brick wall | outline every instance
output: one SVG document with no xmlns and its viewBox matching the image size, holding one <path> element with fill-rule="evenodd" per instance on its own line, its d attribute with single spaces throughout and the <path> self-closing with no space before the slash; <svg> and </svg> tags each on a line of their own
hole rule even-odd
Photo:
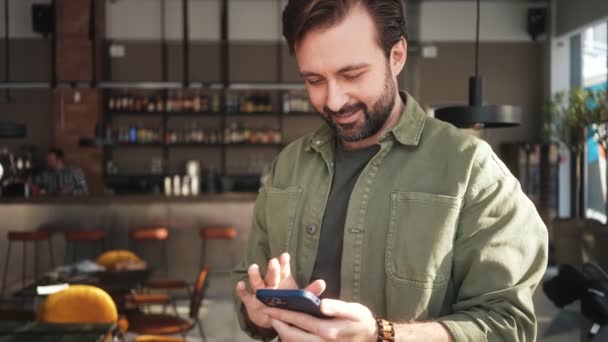
<svg viewBox="0 0 608 342">
<path fill-rule="evenodd" d="M 102 116 L 101 91 L 96 88 L 77 89 L 65 88 L 58 88 L 53 91 L 53 146 L 63 149 L 68 164 L 81 168 L 86 176 L 91 194 L 100 194 L 104 193 L 103 178 L 103 150 L 98 147 L 79 147 L 80 138 L 94 138 L 96 124 L 101 121 Z M 93 63 L 98 64 L 103 58 L 93 58 L 93 52 L 101 56 L 101 50 L 93 49 L 93 43 L 90 39 L 89 30 L 90 24 L 91 0 L 56 0 L 56 30 L 57 34 L 56 59 L 57 80 L 61 82 L 88 81 L 93 80 Z M 103 31 L 103 10 L 102 1 L 96 1 L 96 30 L 98 34 Z M 102 41 L 102 36 L 97 37 Z"/>
<path fill-rule="evenodd" d="M 79 147 L 79 141 L 81 137 L 93 137 L 96 125 L 101 118 L 100 92 L 96 89 L 78 89 L 60 88 L 54 90 L 53 99 L 53 146 L 63 149 L 68 164 L 82 169 L 86 176 L 91 194 L 102 194 L 104 189 L 103 182 L 103 171 L 102 167 L 103 153 L 102 148 L 96 147 Z"/>
</svg>

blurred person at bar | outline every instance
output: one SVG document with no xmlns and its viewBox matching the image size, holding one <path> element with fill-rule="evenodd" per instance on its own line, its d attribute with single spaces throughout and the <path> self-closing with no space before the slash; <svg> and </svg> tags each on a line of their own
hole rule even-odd
<svg viewBox="0 0 608 342">
<path fill-rule="evenodd" d="M 252 337 L 267 340 L 278 335 L 283 341 L 534 341 L 537 331 L 532 296 L 546 269 L 548 233 L 532 202 L 523 193 L 519 183 L 487 143 L 427 115 L 411 95 L 398 89 L 397 77 L 403 70 L 407 56 L 407 29 L 401 0 L 289 0 L 283 12 L 283 32 L 303 77 L 311 104 L 325 121 L 320 128 L 288 145 L 275 160 L 270 176 L 258 195 L 245 258 L 233 272 L 241 327 Z M 332 319 L 322 319 L 298 312 L 267 307 L 254 296 L 257 289 L 305 289 L 322 298 L 321 311 Z"/>
<path fill-rule="evenodd" d="M 40 175 L 35 178 L 34 185 L 35 189 L 34 193 L 38 193 L 42 195 L 84 195 L 88 194 L 88 188 L 86 179 L 81 169 L 66 165 L 63 151 L 58 148 L 51 148 L 47 155 L 47 169 L 43 171 Z"/>
</svg>

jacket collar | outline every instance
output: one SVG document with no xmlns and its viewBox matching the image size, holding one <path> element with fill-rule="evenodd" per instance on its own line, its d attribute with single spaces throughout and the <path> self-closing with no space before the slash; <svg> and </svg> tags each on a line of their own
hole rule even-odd
<svg viewBox="0 0 608 342">
<path fill-rule="evenodd" d="M 405 107 L 397 124 L 382 134 L 379 139 L 380 142 L 386 140 L 388 136 L 392 135 L 396 141 L 405 146 L 417 146 L 421 136 L 427 116 L 426 114 L 412 96 L 408 92 L 400 91 L 399 93 L 402 99 L 405 103 Z M 312 148 L 316 149 L 335 139 L 335 132 L 325 121 L 319 128 L 310 135 L 305 147 L 307 151 Z"/>
</svg>

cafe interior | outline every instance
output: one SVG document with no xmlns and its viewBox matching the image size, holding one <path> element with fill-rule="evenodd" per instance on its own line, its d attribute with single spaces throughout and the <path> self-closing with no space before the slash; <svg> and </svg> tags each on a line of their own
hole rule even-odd
<svg viewBox="0 0 608 342">
<path fill-rule="evenodd" d="M 271 170 L 273 160 L 286 145 L 318 127 L 322 121 L 309 102 L 305 86 L 281 32 L 281 13 L 287 0 L 0 0 L 0 341 L 250 341 L 238 326 L 230 271 L 243 257 L 249 235 L 256 196 Z M 429 114 L 489 143 L 518 180 L 548 227 L 550 248 L 548 269 L 534 296 L 539 341 L 608 341 L 601 328 L 608 323 L 608 302 L 586 302 L 566 289 L 566 295 L 552 292 L 568 270 L 596 283 L 596 295 L 608 282 L 600 272 L 590 279 L 589 262 L 608 271 L 607 180 L 607 149 L 608 0 L 404 0 L 409 33 L 406 66 L 398 79 L 400 88 L 411 94 Z"/>
</svg>

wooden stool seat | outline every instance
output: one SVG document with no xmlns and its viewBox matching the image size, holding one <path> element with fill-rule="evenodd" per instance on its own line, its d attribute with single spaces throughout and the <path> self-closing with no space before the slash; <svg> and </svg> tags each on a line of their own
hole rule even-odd
<svg viewBox="0 0 608 342">
<path fill-rule="evenodd" d="M 7 239 L 10 241 L 41 241 L 50 240 L 51 236 L 51 232 L 41 231 L 9 231 L 7 234 Z"/>
<path fill-rule="evenodd" d="M 132 294 L 128 295 L 127 300 L 132 303 L 137 305 L 154 304 L 166 304 L 170 303 L 170 298 L 168 294 L 164 293 L 158 294 Z"/>
<path fill-rule="evenodd" d="M 176 316 L 165 314 L 135 314 L 128 316 L 129 326 L 129 330 L 141 334 L 157 334 L 161 335 L 168 334 L 176 334 L 181 332 L 190 330 L 194 325 L 188 320 Z"/>
<path fill-rule="evenodd" d="M 200 229 L 199 234 L 201 239 L 210 240 L 220 240 L 218 239 L 227 240 L 231 240 L 236 238 L 237 232 L 235 228 L 229 227 L 209 227 Z"/>
<path fill-rule="evenodd" d="M 154 228 L 138 228 L 134 229 L 129 232 L 129 237 L 131 240 L 138 241 L 152 240 L 159 241 L 163 241 L 167 239 L 169 234 L 167 227 L 156 227 Z"/>
<path fill-rule="evenodd" d="M 179 338 L 166 336 L 148 335 L 140 335 L 136 337 L 135 342 L 186 342 L 186 340 Z"/>
<path fill-rule="evenodd" d="M 182 280 L 162 279 L 158 279 L 160 280 L 151 280 L 146 282 L 145 286 L 150 289 L 182 289 L 187 287 L 188 286 L 186 282 Z"/>
<path fill-rule="evenodd" d="M 107 232 L 100 230 L 73 230 L 64 232 L 64 234 L 66 241 L 99 241 L 104 240 L 107 236 Z"/>
</svg>

